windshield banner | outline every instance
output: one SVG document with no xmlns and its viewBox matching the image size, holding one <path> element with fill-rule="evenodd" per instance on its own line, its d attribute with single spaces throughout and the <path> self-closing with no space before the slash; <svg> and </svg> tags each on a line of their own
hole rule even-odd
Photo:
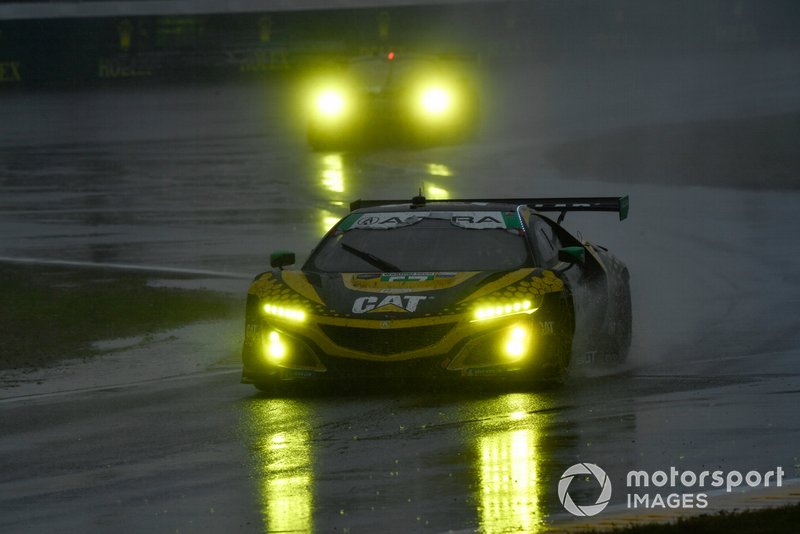
<svg viewBox="0 0 800 534">
<path fill-rule="evenodd" d="M 502 213 L 498 211 L 496 212 L 482 211 L 480 212 L 453 212 L 450 219 L 451 223 L 456 226 L 469 229 L 493 229 L 497 228 L 502 229 L 508 228 Z"/>
<path fill-rule="evenodd" d="M 452 225 L 466 229 L 507 229 L 520 228 L 519 220 L 513 212 L 504 213 L 499 211 L 468 211 L 446 212 L 396 212 L 353 214 L 344 219 L 339 228 L 342 232 L 355 229 L 380 230 L 385 230 L 409 226 L 417 223 L 426 218 L 449 220 Z"/>
<path fill-rule="evenodd" d="M 351 221 L 349 218 L 343 222 L 341 229 L 345 231 L 353 229 L 382 230 L 392 229 L 412 225 L 417 223 L 430 215 L 430 212 L 419 212 L 411 213 L 407 212 L 396 212 L 374 213 L 361 214 L 356 218 Z"/>
</svg>

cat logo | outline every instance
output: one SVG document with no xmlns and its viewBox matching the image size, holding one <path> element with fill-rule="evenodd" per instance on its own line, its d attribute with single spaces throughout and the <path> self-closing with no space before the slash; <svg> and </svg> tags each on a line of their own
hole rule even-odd
<svg viewBox="0 0 800 534">
<path fill-rule="evenodd" d="M 415 312 L 420 301 L 430 298 L 426 296 L 402 295 L 388 295 L 379 301 L 379 297 L 373 296 L 360 297 L 354 301 L 352 312 L 356 314 L 371 313 L 396 313 Z"/>
</svg>

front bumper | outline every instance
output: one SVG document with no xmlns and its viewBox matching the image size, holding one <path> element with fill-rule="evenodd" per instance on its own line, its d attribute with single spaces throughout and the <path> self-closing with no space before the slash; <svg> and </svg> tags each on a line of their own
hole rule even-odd
<svg viewBox="0 0 800 534">
<path fill-rule="evenodd" d="M 331 322 L 311 321 L 301 327 L 263 322 L 249 329 L 243 353 L 244 366 L 242 379 L 243 383 L 258 383 L 272 380 L 402 378 L 427 378 L 509 376 L 532 378 L 543 375 L 564 343 L 540 323 L 536 314 L 523 314 L 481 323 L 471 322 L 464 317 L 443 317 L 397 321 L 390 325 L 386 321 L 364 320 L 350 320 Z M 271 357 L 267 339 L 275 331 L 287 348 L 280 358 Z M 524 334 L 521 341 L 515 338 L 521 330 Z"/>
</svg>

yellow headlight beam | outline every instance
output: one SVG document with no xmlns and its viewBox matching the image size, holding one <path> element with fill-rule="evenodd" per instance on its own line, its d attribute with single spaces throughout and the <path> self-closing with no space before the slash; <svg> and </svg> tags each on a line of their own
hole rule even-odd
<svg viewBox="0 0 800 534">
<path fill-rule="evenodd" d="M 539 309 L 533 305 L 532 300 L 523 300 L 519 301 L 494 305 L 487 305 L 479 307 L 474 311 L 473 318 L 471 322 L 487 320 L 502 317 L 519 314 L 531 314 Z"/>
<path fill-rule="evenodd" d="M 440 116 L 449 112 L 453 104 L 452 97 L 449 91 L 442 87 L 434 86 L 426 89 L 422 91 L 420 102 L 422 109 L 426 114 L 434 116 Z"/>
<path fill-rule="evenodd" d="M 267 315 L 298 322 L 303 322 L 306 318 L 306 314 L 302 309 L 294 308 L 286 308 L 268 303 L 262 305 L 262 311 Z"/>
<path fill-rule="evenodd" d="M 527 351 L 528 346 L 529 330 L 526 328 L 521 326 L 517 326 L 512 328 L 506 340 L 505 347 L 505 351 L 508 357 L 513 360 L 516 360 L 524 356 Z"/>
<path fill-rule="evenodd" d="M 346 101 L 343 93 L 334 89 L 327 89 L 319 93 L 316 99 L 316 109 L 319 114 L 326 118 L 333 119 L 340 117 L 346 111 Z"/>
<path fill-rule="evenodd" d="M 267 343 L 265 343 L 265 351 L 268 356 L 273 359 L 280 360 L 286 355 L 287 349 L 279 333 L 275 331 L 271 331 L 268 336 Z"/>
</svg>

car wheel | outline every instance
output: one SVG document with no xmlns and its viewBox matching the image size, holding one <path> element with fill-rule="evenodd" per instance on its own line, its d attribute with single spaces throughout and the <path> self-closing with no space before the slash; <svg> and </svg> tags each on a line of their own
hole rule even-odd
<svg viewBox="0 0 800 534">
<path fill-rule="evenodd" d="M 566 379 L 571 359 L 572 343 L 574 332 L 574 314 L 570 294 L 565 292 L 561 294 L 556 313 L 555 324 L 559 325 L 550 343 L 547 352 L 550 356 L 545 364 L 543 373 L 546 380 L 561 383 Z"/>
</svg>

